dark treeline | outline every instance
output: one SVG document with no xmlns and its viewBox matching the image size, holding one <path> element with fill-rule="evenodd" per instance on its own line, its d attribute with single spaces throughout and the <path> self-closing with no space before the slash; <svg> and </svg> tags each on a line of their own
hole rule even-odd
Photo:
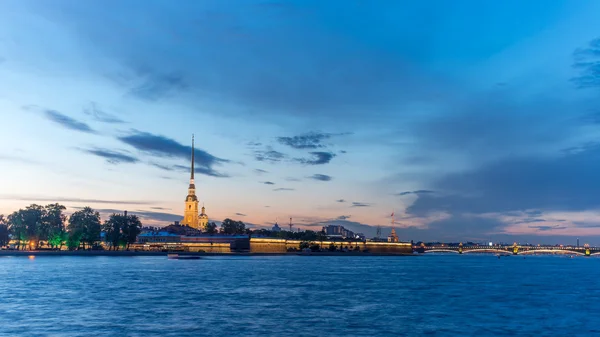
<svg viewBox="0 0 600 337">
<path fill-rule="evenodd" d="M 128 248 L 130 244 L 134 243 L 143 226 L 136 215 L 112 214 L 107 220 L 102 223 L 98 212 L 89 207 L 85 207 L 73 213 L 67 221 L 64 212 L 67 207 L 56 203 L 44 206 L 33 204 L 24 209 L 20 209 L 7 216 L 0 215 L 0 247 L 8 244 L 11 238 L 15 241 L 18 249 L 38 249 L 42 248 L 61 249 L 66 245 L 70 250 L 96 248 L 100 246 L 101 232 L 105 232 L 105 238 L 111 249 Z"/>
</svg>

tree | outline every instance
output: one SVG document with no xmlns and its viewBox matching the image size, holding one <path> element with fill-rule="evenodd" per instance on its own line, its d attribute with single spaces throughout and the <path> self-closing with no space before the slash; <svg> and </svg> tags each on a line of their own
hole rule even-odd
<svg viewBox="0 0 600 337">
<path fill-rule="evenodd" d="M 9 231 L 13 236 L 14 239 L 17 240 L 17 250 L 21 249 L 22 243 L 28 239 L 27 228 L 24 217 L 24 212 L 22 209 L 14 212 L 8 216 L 8 223 Z"/>
<path fill-rule="evenodd" d="M 217 225 L 213 222 L 211 222 L 207 224 L 206 229 L 206 233 L 212 235 L 217 233 Z"/>
<path fill-rule="evenodd" d="M 79 247 L 79 243 L 83 243 L 83 249 L 86 249 L 86 243 L 90 246 L 99 241 L 101 229 L 100 217 L 98 212 L 89 207 L 86 207 L 81 210 L 73 213 L 69 219 L 69 226 L 68 224 L 70 247 L 77 243 L 76 247 Z"/>
<path fill-rule="evenodd" d="M 29 243 L 31 248 L 39 248 L 39 244 L 40 240 L 46 240 L 43 225 L 43 219 L 45 216 L 45 211 L 44 207 L 36 204 L 31 205 L 26 207 L 26 209 L 22 211 L 22 219 L 25 225 Z"/>
<path fill-rule="evenodd" d="M 127 250 L 129 250 L 129 246 L 137 240 L 137 236 L 141 233 L 142 224 L 138 216 L 134 215 L 128 215 L 124 216 L 125 220 L 125 224 L 121 228 L 123 240 L 127 243 Z"/>
<path fill-rule="evenodd" d="M 105 221 L 102 227 L 102 230 L 105 234 L 105 240 L 111 245 L 111 249 L 117 250 L 122 239 L 122 228 L 125 226 L 126 220 L 125 216 L 121 214 L 111 214 L 109 219 Z"/>
<path fill-rule="evenodd" d="M 0 214 L 0 246 L 7 246 L 10 240 L 9 235 L 8 224 L 8 220 L 4 215 Z"/>
<path fill-rule="evenodd" d="M 66 208 L 65 206 L 56 203 L 54 204 L 50 204 L 46 206 L 44 216 L 42 220 L 42 228 L 41 233 L 48 243 L 52 248 L 61 247 L 68 237 L 65 230 L 65 220 L 66 218 L 63 212 Z"/>
<path fill-rule="evenodd" d="M 235 221 L 228 218 L 221 223 L 221 232 L 224 234 L 228 234 L 232 235 L 239 234 L 244 234 L 245 232 L 245 225 L 243 222 L 239 221 Z"/>
</svg>

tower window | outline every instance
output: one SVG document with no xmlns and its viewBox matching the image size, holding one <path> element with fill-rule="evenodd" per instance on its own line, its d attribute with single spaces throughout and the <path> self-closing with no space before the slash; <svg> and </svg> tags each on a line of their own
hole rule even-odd
<svg viewBox="0 0 600 337">
<path fill-rule="evenodd" d="M 189 204 L 188 209 L 191 209 L 191 205 L 190 206 Z"/>
</svg>

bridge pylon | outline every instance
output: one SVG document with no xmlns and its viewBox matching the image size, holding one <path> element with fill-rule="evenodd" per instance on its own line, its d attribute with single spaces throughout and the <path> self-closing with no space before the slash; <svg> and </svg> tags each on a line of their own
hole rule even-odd
<svg viewBox="0 0 600 337">
<path fill-rule="evenodd" d="M 463 242 L 459 243 L 459 248 L 458 253 L 461 254 L 463 253 L 463 243 L 461 243 Z"/>
<path fill-rule="evenodd" d="M 586 244 L 584 245 L 585 249 L 585 256 L 591 256 L 591 252 L 590 249 L 589 244 Z"/>
<path fill-rule="evenodd" d="M 519 250 L 519 248 L 516 242 L 513 245 L 513 255 L 517 255 Z"/>
</svg>

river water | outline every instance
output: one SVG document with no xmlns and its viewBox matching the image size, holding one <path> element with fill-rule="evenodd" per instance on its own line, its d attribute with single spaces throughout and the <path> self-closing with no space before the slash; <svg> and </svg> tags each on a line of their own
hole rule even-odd
<svg viewBox="0 0 600 337">
<path fill-rule="evenodd" d="M 434 336 L 544 336 L 548 335 L 583 336 L 600 336 L 600 258 L 544 256 L 514 256 L 498 258 L 492 255 L 426 255 L 413 257 L 291 256 L 218 256 L 195 260 L 170 260 L 162 257 L 0 257 L 0 336 L 396 336 L 424 334 Z"/>
</svg>

